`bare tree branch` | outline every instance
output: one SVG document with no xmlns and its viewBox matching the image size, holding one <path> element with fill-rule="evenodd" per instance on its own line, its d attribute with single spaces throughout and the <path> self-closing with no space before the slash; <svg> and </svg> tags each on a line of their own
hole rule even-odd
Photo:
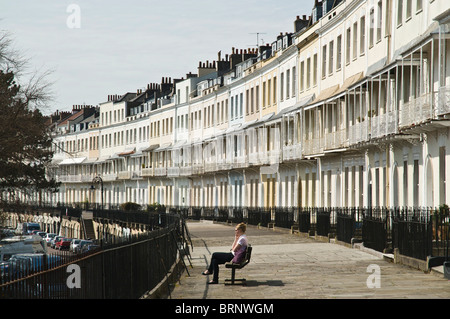
<svg viewBox="0 0 450 319">
<path fill-rule="evenodd" d="M 27 67 L 29 62 L 19 50 L 13 48 L 13 41 L 9 32 L 0 29 L 0 69 L 6 72 L 13 72 L 18 78 Z"/>
<path fill-rule="evenodd" d="M 24 87 L 21 87 L 21 93 L 23 96 L 30 109 L 42 109 L 48 107 L 48 103 L 54 100 L 54 92 L 52 91 L 52 87 L 54 83 L 48 80 L 49 76 L 54 72 L 50 70 L 46 70 L 42 72 L 35 71 L 31 76 L 29 80 Z"/>
<path fill-rule="evenodd" d="M 6 31 L 0 30 L 0 70 L 2 70 L 6 73 L 13 72 L 20 86 L 20 92 L 19 97 L 23 98 L 30 109 L 43 109 L 47 108 L 49 103 L 54 101 L 54 93 L 52 90 L 53 82 L 49 80 L 50 76 L 53 74 L 53 70 L 39 70 L 29 71 L 30 60 L 25 57 L 21 52 L 13 47 L 13 42 L 11 34 Z"/>
</svg>

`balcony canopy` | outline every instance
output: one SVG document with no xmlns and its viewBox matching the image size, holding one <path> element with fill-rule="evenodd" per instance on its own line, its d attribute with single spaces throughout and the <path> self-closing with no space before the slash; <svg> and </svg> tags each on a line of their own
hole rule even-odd
<svg viewBox="0 0 450 319">
<path fill-rule="evenodd" d="M 59 165 L 70 165 L 79 164 L 83 163 L 86 158 L 87 157 L 81 157 L 77 158 L 72 158 L 66 159 L 59 163 Z"/>
<path fill-rule="evenodd" d="M 120 153 L 117 154 L 120 156 L 126 156 L 131 155 L 135 153 L 136 149 L 133 147 L 134 148 L 129 148 Z"/>
<path fill-rule="evenodd" d="M 160 147 L 160 145 L 158 144 L 152 144 L 154 145 L 150 145 L 149 147 L 142 150 L 144 152 L 149 152 L 154 150 Z"/>
</svg>

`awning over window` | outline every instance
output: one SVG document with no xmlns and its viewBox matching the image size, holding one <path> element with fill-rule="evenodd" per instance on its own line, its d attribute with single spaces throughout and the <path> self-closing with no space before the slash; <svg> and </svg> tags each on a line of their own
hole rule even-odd
<svg viewBox="0 0 450 319">
<path fill-rule="evenodd" d="M 83 164 L 93 164 L 97 162 L 98 160 L 98 158 L 91 158 L 93 159 L 88 159 L 83 162 Z"/>
<path fill-rule="evenodd" d="M 160 147 L 160 145 L 158 144 L 152 144 L 154 145 L 150 145 L 149 147 L 142 150 L 144 152 L 149 152 L 154 150 Z"/>
<path fill-rule="evenodd" d="M 157 151 L 164 151 L 170 148 L 172 145 L 171 143 L 168 143 L 164 144 L 160 147 L 154 150 Z"/>
<path fill-rule="evenodd" d="M 132 155 L 131 153 L 131 157 L 139 157 L 143 155 L 143 148 L 141 148 L 137 149 Z"/>
<path fill-rule="evenodd" d="M 335 85 L 335 86 L 330 87 L 321 91 L 321 92 L 313 102 L 312 102 L 313 104 L 318 102 L 323 101 L 331 97 L 337 93 L 339 88 L 339 85 Z"/>
<path fill-rule="evenodd" d="M 337 94 L 343 93 L 345 91 L 350 87 L 361 80 L 363 77 L 363 72 L 360 72 L 346 79 L 341 87 L 336 93 Z"/>
<path fill-rule="evenodd" d="M 59 165 L 69 165 L 80 164 L 87 158 L 85 157 L 81 157 L 79 158 L 74 158 L 66 159 L 59 163 Z"/>
<path fill-rule="evenodd" d="M 120 156 L 124 156 L 131 155 L 135 153 L 135 148 L 130 148 L 132 149 L 127 149 L 124 151 L 120 153 L 117 154 Z"/>
<path fill-rule="evenodd" d="M 237 131 L 241 128 L 242 124 L 238 124 L 234 125 L 228 128 L 225 133 L 227 134 Z"/>
<path fill-rule="evenodd" d="M 313 95 L 304 98 L 300 101 L 294 105 L 283 109 L 276 115 L 266 122 L 268 124 L 274 123 L 280 119 L 285 115 L 291 113 L 291 114 L 299 110 L 305 105 L 306 105 L 312 101 Z"/>
<path fill-rule="evenodd" d="M 259 119 L 256 121 L 246 125 L 246 129 L 248 127 L 253 127 L 257 126 L 261 124 L 263 124 L 270 119 L 275 115 L 275 112 L 272 112 L 263 116 Z"/>
<path fill-rule="evenodd" d="M 173 148 L 180 148 L 186 144 L 187 144 L 187 141 L 185 140 L 181 140 L 177 142 L 173 145 L 172 149 Z"/>
</svg>

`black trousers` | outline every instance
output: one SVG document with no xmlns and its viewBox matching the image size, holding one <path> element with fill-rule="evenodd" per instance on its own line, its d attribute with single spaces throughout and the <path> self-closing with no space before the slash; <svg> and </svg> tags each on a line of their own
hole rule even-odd
<svg viewBox="0 0 450 319">
<path fill-rule="evenodd" d="M 208 272 L 213 273 L 213 281 L 218 282 L 219 274 L 219 265 L 224 264 L 231 261 L 232 260 L 234 256 L 231 252 L 227 253 L 219 252 L 217 252 L 212 255 L 210 264 L 208 270 Z"/>
</svg>

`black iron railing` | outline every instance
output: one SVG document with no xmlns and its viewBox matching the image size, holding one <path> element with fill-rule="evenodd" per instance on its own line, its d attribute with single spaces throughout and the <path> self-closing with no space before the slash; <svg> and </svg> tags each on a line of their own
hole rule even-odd
<svg viewBox="0 0 450 319">
<path fill-rule="evenodd" d="M 101 240 L 89 251 L 79 254 L 67 252 L 44 255 L 40 259 L 30 260 L 24 259 L 0 265 L 0 298 L 5 299 L 77 298 L 110 299 L 136 299 L 152 289 L 165 278 L 176 261 L 178 256 L 180 244 L 185 231 L 184 222 L 178 215 L 166 214 L 161 214 L 158 219 L 160 224 L 165 226 L 153 231 L 134 236 L 128 236 L 122 240 L 106 243 Z"/>
<path fill-rule="evenodd" d="M 251 225 L 259 225 L 265 227 L 271 223 L 280 228 L 286 228 L 297 227 L 300 232 L 333 237 L 340 241 L 351 243 L 353 238 L 363 241 L 364 246 L 381 252 L 392 252 L 394 248 L 399 250 L 400 254 L 421 259 L 425 259 L 429 256 L 449 256 L 449 209 L 445 206 L 438 209 L 420 208 L 356 207 L 275 207 L 271 208 L 253 207 L 224 207 L 216 208 L 216 212 L 212 219 L 219 221 L 229 221 L 234 223 L 245 222 Z M 192 208 L 201 211 L 209 211 L 204 208 Z M 198 220 L 202 217 L 199 213 L 194 215 Z"/>
<path fill-rule="evenodd" d="M 337 222 L 336 231 L 336 236 L 338 240 L 347 243 L 351 243 L 352 238 L 355 238 L 356 232 L 356 216 L 357 211 L 356 209 L 342 208 L 338 208 L 336 211 Z"/>
<path fill-rule="evenodd" d="M 278 207 L 274 208 L 274 218 L 275 226 L 285 228 L 291 228 L 295 223 L 295 215 L 299 213 L 298 212 L 296 208 L 292 207 Z"/>
<path fill-rule="evenodd" d="M 338 240 L 350 243 L 354 237 L 360 238 L 365 246 L 381 252 L 397 249 L 400 254 L 423 260 L 430 256 L 444 256 L 445 260 L 449 260 L 449 210 L 445 205 L 437 209 L 425 208 L 395 208 L 379 207 L 357 208 L 301 207 L 275 207 L 271 208 L 249 207 L 160 207 L 165 212 L 147 211 L 130 212 L 107 210 L 94 210 L 94 218 L 126 223 L 134 223 L 148 225 L 147 230 L 157 229 L 138 239 L 130 237 L 123 240 L 102 242 L 101 249 L 92 251 L 83 256 L 61 255 L 56 262 L 52 257 L 43 262 L 41 268 L 30 271 L 25 264 L 17 266 L 20 271 L 14 271 L 4 265 L 1 267 L 0 292 L 2 298 L 136 298 L 144 292 L 149 290 L 165 276 L 176 258 L 180 229 L 180 218 L 205 219 L 236 223 L 245 222 L 252 225 L 267 226 L 271 224 L 281 228 L 290 228 L 295 225 L 300 232 L 325 236 L 335 236 Z M 75 264 L 88 272 L 81 279 L 82 289 L 67 289 L 68 267 Z M 61 207 L 51 208 L 50 214 L 58 215 L 65 218 L 80 218 L 81 210 Z"/>
<path fill-rule="evenodd" d="M 382 214 L 382 209 L 378 208 L 369 208 L 363 210 L 362 237 L 363 242 L 364 246 L 381 252 L 385 251 L 388 247 L 388 229 L 389 225 L 388 216 Z"/>
<path fill-rule="evenodd" d="M 272 219 L 271 215 L 271 211 L 270 209 L 251 207 L 253 208 L 247 208 L 247 220 L 248 224 L 253 225 L 258 225 L 263 227 L 267 227 L 269 223 L 270 223 Z"/>
</svg>

